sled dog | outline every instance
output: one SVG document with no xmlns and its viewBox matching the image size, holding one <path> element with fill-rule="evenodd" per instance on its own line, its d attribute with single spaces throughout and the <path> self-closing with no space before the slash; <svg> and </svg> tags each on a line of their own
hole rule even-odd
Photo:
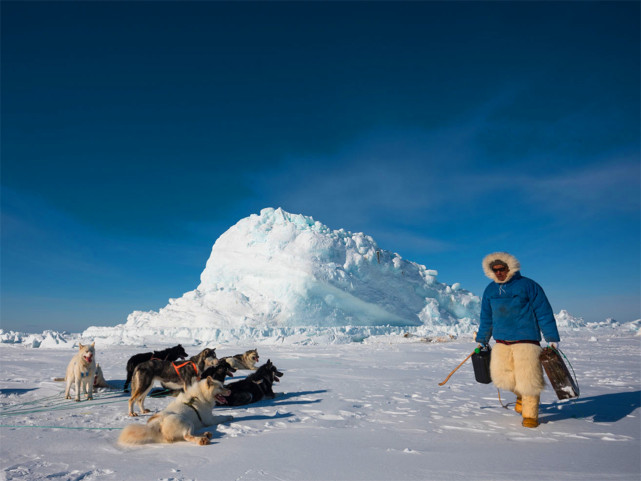
<svg viewBox="0 0 641 481">
<path fill-rule="evenodd" d="M 265 397 L 274 398 L 275 394 L 272 388 L 273 382 L 278 382 L 283 375 L 269 359 L 265 364 L 259 367 L 256 372 L 251 374 L 242 380 L 231 383 L 226 386 L 231 392 L 226 401 L 228 405 L 235 406 L 247 404 L 260 401 Z"/>
<path fill-rule="evenodd" d="M 254 350 L 249 350 L 242 354 L 239 354 L 229 357 L 222 358 L 225 360 L 235 369 L 248 370 L 256 370 L 255 364 L 259 361 L 259 357 L 257 349 L 252 349 Z"/>
<path fill-rule="evenodd" d="M 215 350 L 206 348 L 197 355 L 192 357 L 187 362 L 173 362 L 154 359 L 141 363 L 135 368 L 131 385 L 131 395 L 129 401 L 129 415 L 134 416 L 138 415 L 134 412 L 134 403 L 137 403 L 142 413 L 150 412 L 144 408 L 144 399 L 152 388 L 155 380 L 159 380 L 164 387 L 171 389 L 181 389 L 186 391 L 193 381 L 198 379 L 201 373 L 207 368 L 216 365 Z"/>
<path fill-rule="evenodd" d="M 101 368 L 100 364 L 96 364 L 96 368 L 93 385 L 95 389 L 100 387 L 105 388 L 114 389 L 114 387 L 108 384 L 105 379 Z M 52 379 L 54 381 L 66 381 L 66 377 L 57 377 Z"/>
<path fill-rule="evenodd" d="M 93 400 L 93 395 L 94 379 L 96 371 L 95 350 L 95 342 L 90 345 L 79 344 L 79 351 L 73 357 L 68 365 L 65 377 L 66 382 L 65 399 L 71 399 L 70 392 L 72 384 L 75 386 L 75 401 L 80 401 L 80 392 L 81 386 L 87 395 L 87 400 Z"/>
<path fill-rule="evenodd" d="M 162 411 L 151 416 L 146 425 L 132 424 L 124 428 L 118 440 L 121 444 L 168 443 L 184 440 L 201 445 L 208 445 L 213 434 L 206 432 L 198 435 L 194 433 L 201 428 L 218 424 L 232 420 L 232 416 L 213 416 L 212 409 L 217 401 L 224 401 L 224 395 L 229 394 L 229 390 L 223 387 L 222 383 L 208 377 L 191 385 L 185 392 L 180 394 Z"/>
<path fill-rule="evenodd" d="M 156 351 L 144 353 L 140 353 L 133 356 L 128 360 L 126 368 L 127 374 L 126 380 L 122 391 L 128 391 L 135 368 L 141 363 L 153 359 L 168 361 L 175 361 L 179 359 L 184 359 L 188 356 L 181 344 L 179 344 L 173 347 L 165 349 L 161 351 Z"/>
<path fill-rule="evenodd" d="M 237 370 L 232 367 L 223 359 L 221 360 L 217 360 L 217 364 L 215 366 L 209 367 L 201 374 L 201 378 L 205 378 L 210 376 L 214 379 L 224 383 L 226 377 L 232 377 Z"/>
</svg>

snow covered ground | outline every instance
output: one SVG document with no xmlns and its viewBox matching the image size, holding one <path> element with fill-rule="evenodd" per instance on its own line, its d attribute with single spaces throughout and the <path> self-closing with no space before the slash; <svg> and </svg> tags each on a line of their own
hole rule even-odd
<svg viewBox="0 0 641 481">
<path fill-rule="evenodd" d="M 502 409 L 494 387 L 476 383 L 469 361 L 442 387 L 437 384 L 476 346 L 469 339 L 432 343 L 400 336 L 373 337 L 362 343 L 311 345 L 274 344 L 258 346 L 262 362 L 270 359 L 286 374 L 275 387 L 278 397 L 245 407 L 214 409 L 234 416 L 233 422 L 216 427 L 211 445 L 199 446 L 183 443 L 125 448 L 116 443 L 120 429 L 130 423 L 145 423 L 148 415 L 132 419 L 127 416 L 127 397 L 119 389 L 99 391 L 94 401 L 64 401 L 62 384 L 51 379 L 64 375 L 67 362 L 77 349 L 47 341 L 59 348 L 0 343 L 0 458 L 2 479 L 109 480 L 295 480 L 541 480 L 638 480 L 640 475 L 641 391 L 640 337 L 628 329 L 605 327 L 562 332 L 562 348 L 576 372 L 581 389 L 580 399 L 560 402 L 550 387 L 542 394 L 541 425 L 538 429 L 524 429 L 513 409 Z M 98 344 L 96 357 L 108 381 L 119 388 L 124 381 L 126 360 L 134 353 L 148 351 L 161 345 L 141 347 Z M 219 357 L 244 351 L 254 345 L 229 344 L 216 346 Z M 166 398 L 149 398 L 146 407 L 159 411 L 170 401 Z M 186 346 L 188 354 L 196 354 L 203 346 Z M 513 402 L 511 393 L 502 393 L 503 402 Z"/>
</svg>

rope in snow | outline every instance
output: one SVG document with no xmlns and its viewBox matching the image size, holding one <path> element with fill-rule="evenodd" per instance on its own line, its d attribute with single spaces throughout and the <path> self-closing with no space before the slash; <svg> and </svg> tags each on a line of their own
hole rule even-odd
<svg viewBox="0 0 641 481">
<path fill-rule="evenodd" d="M 54 429 L 59 429 L 82 430 L 120 430 L 124 428 L 120 427 L 76 427 L 56 426 L 34 425 L 0 425 L 0 428 L 31 428 Z"/>
<path fill-rule="evenodd" d="M 79 403 L 72 400 L 63 399 L 64 394 L 62 393 L 31 401 L 16 404 L 9 406 L 5 409 L 0 409 L 0 416 L 11 416 L 36 413 L 40 412 L 55 411 L 78 409 L 93 406 L 128 401 L 128 396 L 123 396 L 123 393 L 106 393 L 106 395 L 96 395 L 96 399 L 105 401 L 101 402 L 91 402 L 90 406 L 84 403 Z M 149 397 L 163 397 L 170 393 L 171 389 L 164 390 L 155 392 L 149 395 Z M 41 405 L 33 406 L 33 404 L 42 403 Z"/>
<path fill-rule="evenodd" d="M 35 401 L 31 401 L 12 405 L 4 409 L 0 410 L 0 416 L 6 416 L 32 413 L 37 412 L 62 410 L 80 408 L 86 406 L 84 403 L 80 404 L 74 401 L 65 399 L 62 398 L 63 394 L 61 394 Z M 96 397 L 98 399 L 109 399 L 122 398 L 121 393 L 113 394 L 112 395 Z M 92 405 L 98 405 L 106 403 L 92 402 Z M 117 401 L 108 401 L 111 402 L 116 402 L 125 400 L 127 399 L 117 399 Z M 45 400 L 44 404 L 34 406 L 35 403 L 41 403 Z M 55 398 L 50 402 L 48 400 L 52 398 Z"/>
</svg>

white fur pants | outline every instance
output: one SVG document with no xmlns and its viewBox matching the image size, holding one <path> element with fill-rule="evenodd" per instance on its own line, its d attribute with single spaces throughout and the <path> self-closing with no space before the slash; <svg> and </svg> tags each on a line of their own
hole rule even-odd
<svg viewBox="0 0 641 481">
<path fill-rule="evenodd" d="M 538 345 L 526 343 L 508 345 L 496 343 L 492 350 L 490 365 L 490 370 L 492 381 L 497 388 L 511 391 L 520 396 L 539 396 L 544 387 L 543 371 L 539 358 L 542 349 Z"/>
</svg>

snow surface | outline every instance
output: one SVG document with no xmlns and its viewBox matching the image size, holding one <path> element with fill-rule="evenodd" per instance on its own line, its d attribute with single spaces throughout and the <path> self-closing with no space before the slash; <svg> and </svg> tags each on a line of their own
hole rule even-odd
<svg viewBox="0 0 641 481">
<path fill-rule="evenodd" d="M 640 463 L 641 337 L 623 327 L 599 326 L 562 332 L 562 347 L 574 370 L 582 392 L 578 400 L 558 401 L 551 387 L 542 392 L 541 427 L 534 429 L 523 428 L 511 404 L 507 410 L 500 406 L 494 386 L 475 383 L 470 362 L 463 365 L 444 386 L 437 385 L 475 348 L 471 338 L 445 342 L 426 342 L 420 337 L 389 336 L 371 337 L 360 343 L 332 345 L 266 345 L 259 347 L 261 362 L 271 359 L 285 374 L 275 389 L 278 397 L 240 408 L 216 407 L 220 414 L 232 414 L 235 420 L 215 428 L 211 446 L 198 446 L 186 443 L 125 448 L 116 443 L 120 429 L 130 423 L 145 423 L 149 416 L 127 417 L 127 397 L 119 389 L 98 391 L 94 401 L 69 402 L 63 399 L 64 384 L 51 379 L 64 375 L 67 363 L 77 348 L 33 348 L 27 343 L 0 343 L 0 472 L 5 480 L 224 480 L 261 481 L 284 480 L 540 480 L 638 480 L 641 473 Z M 97 344 L 96 357 L 108 382 L 120 389 L 124 381 L 126 361 L 132 354 L 150 350 L 138 347 Z M 244 351 L 254 345 L 231 344 L 217 347 L 218 357 Z M 145 405 L 156 412 L 170 403 L 168 398 L 149 398 Z M 514 402 L 514 395 L 502 391 L 503 403 Z M 166 344 L 166 338 L 160 335 L 149 348 Z M 203 346 L 188 346 L 187 353 L 196 354 Z M 79 338 L 70 337 L 67 345 L 76 345 Z"/>
<path fill-rule="evenodd" d="M 381 249 L 371 237 L 364 234 L 331 229 L 308 216 L 291 214 L 279 209 L 267 208 L 238 222 L 216 240 L 197 288 L 176 299 L 170 299 L 168 305 L 158 311 L 135 311 L 128 316 L 126 323 L 113 327 L 90 327 L 82 335 L 109 344 L 144 344 L 161 333 L 169 339 L 188 342 L 196 339 L 204 343 L 235 341 L 282 341 L 304 343 L 359 341 L 372 335 L 407 332 L 425 336 L 470 334 L 478 322 L 481 302 L 477 296 L 455 284 L 450 286 L 437 281 L 437 271 L 401 258 L 398 254 Z"/>
</svg>

